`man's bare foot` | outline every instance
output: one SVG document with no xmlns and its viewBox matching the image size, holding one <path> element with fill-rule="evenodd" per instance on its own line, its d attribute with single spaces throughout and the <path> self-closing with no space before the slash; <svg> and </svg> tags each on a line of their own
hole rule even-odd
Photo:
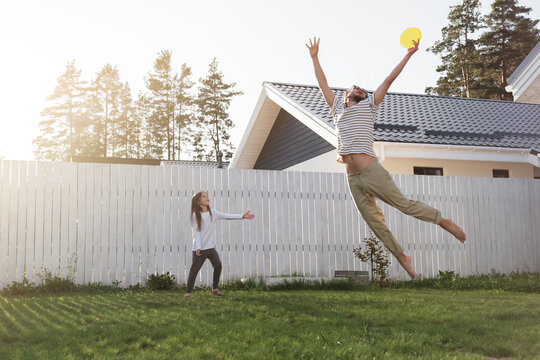
<svg viewBox="0 0 540 360">
<path fill-rule="evenodd" d="M 411 264 L 411 258 L 403 253 L 397 257 L 397 259 L 400 264 L 406 271 L 413 281 L 416 281 L 417 277 L 417 275 L 414 269 Z"/>
<path fill-rule="evenodd" d="M 186 292 L 185 297 L 191 297 L 192 295 L 192 293 L 187 293 Z"/>
<path fill-rule="evenodd" d="M 440 223 L 439 224 L 442 228 L 449 232 L 454 236 L 462 243 L 464 243 L 466 239 L 466 236 L 463 230 L 449 218 L 447 219 L 441 219 Z"/>
</svg>

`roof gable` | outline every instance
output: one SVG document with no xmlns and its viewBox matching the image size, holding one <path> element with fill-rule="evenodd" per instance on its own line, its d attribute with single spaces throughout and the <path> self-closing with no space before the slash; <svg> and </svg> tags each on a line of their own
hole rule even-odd
<svg viewBox="0 0 540 360">
<path fill-rule="evenodd" d="M 514 71 L 511 76 L 507 80 L 507 85 L 504 90 L 513 93 L 514 101 L 521 103 L 540 104 L 540 40 L 533 49 Z"/>
<path fill-rule="evenodd" d="M 281 109 L 253 167 L 255 169 L 282 170 L 335 149 L 335 147 L 319 136 L 308 127 L 284 110 Z"/>
<path fill-rule="evenodd" d="M 521 74 L 526 68 L 534 59 L 536 55 L 540 53 L 540 40 L 515 70 L 507 80 L 508 83 L 513 83 Z"/>
</svg>

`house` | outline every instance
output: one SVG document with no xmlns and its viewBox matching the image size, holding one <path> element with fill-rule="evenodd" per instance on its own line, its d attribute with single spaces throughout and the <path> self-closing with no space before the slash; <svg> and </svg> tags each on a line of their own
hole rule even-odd
<svg viewBox="0 0 540 360">
<path fill-rule="evenodd" d="M 505 101 L 398 93 L 387 93 L 377 113 L 375 124 L 375 151 L 382 164 L 390 173 L 482 177 L 540 178 L 540 105 Z M 337 162 L 337 142 L 332 116 L 317 86 L 264 82 L 260 96 L 242 139 L 231 161 L 230 168 L 343 172 L 343 166 Z M 344 96 L 345 88 L 333 88 L 335 96 Z"/>
</svg>

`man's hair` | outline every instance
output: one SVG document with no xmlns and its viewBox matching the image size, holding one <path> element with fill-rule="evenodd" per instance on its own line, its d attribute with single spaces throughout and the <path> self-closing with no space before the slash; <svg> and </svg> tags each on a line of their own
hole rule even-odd
<svg viewBox="0 0 540 360">
<path fill-rule="evenodd" d="M 364 100 L 368 97 L 368 93 L 367 90 L 356 85 L 352 85 L 352 87 L 350 88 L 357 89 L 363 91 L 364 95 L 364 97 L 356 97 L 361 100 L 354 99 L 352 99 L 358 102 Z"/>
</svg>

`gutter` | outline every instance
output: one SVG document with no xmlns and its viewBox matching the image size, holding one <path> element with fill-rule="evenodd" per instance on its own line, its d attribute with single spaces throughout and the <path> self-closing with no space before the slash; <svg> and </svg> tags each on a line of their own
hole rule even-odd
<svg viewBox="0 0 540 360">
<path fill-rule="evenodd" d="M 395 158 L 414 158 L 435 159 L 481 161 L 495 161 L 527 163 L 535 166 L 540 167 L 540 153 L 530 149 L 522 148 L 510 148 L 496 147 L 452 145 L 425 144 L 417 143 L 377 142 L 376 142 L 374 143 L 382 162 L 388 157 Z"/>
</svg>

